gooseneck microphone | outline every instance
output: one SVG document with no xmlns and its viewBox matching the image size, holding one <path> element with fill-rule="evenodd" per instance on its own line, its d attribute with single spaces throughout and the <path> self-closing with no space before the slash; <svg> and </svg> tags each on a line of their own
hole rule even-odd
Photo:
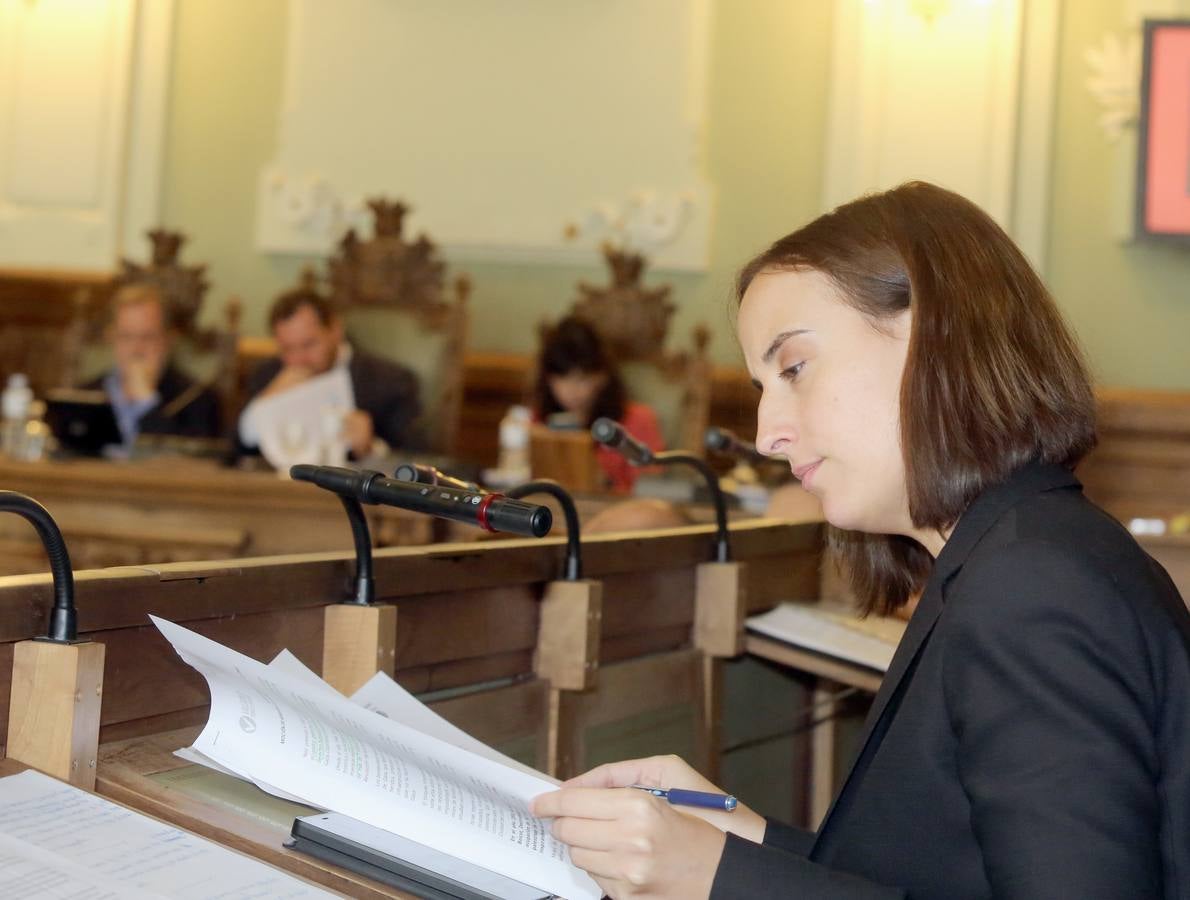
<svg viewBox="0 0 1190 900">
<path fill-rule="evenodd" d="M 0 511 L 13 512 L 23 517 L 33 525 L 39 536 L 48 556 L 54 584 L 54 604 L 51 610 L 47 637 L 36 639 L 58 643 L 69 643 L 77 641 L 77 611 L 75 606 L 73 573 L 66 545 L 59 528 L 47 509 L 31 497 L 12 491 L 0 491 Z"/>
<path fill-rule="evenodd" d="M 742 440 L 735 433 L 728 429 L 712 426 L 707 429 L 704 438 L 704 445 L 707 449 L 724 455 L 733 457 L 741 462 L 752 464 L 764 462 L 769 458 L 759 452 L 753 443 Z"/>
<path fill-rule="evenodd" d="M 354 498 L 362 503 L 387 505 L 479 526 L 486 530 L 535 537 L 545 536 L 552 526 L 552 514 L 548 507 L 530 504 L 495 493 L 468 491 L 441 485 L 420 484 L 400 481 L 384 476 L 381 472 L 326 466 L 296 465 L 290 468 L 291 478 L 309 482 L 340 495 Z"/>
<path fill-rule="evenodd" d="M 617 451 L 633 465 L 684 465 L 696 469 L 703 477 L 710 493 L 715 510 L 717 527 L 714 551 L 715 562 L 726 562 L 730 560 L 730 550 L 727 526 L 726 504 L 717 476 L 704 460 L 687 451 L 677 450 L 654 452 L 632 435 L 619 423 L 602 416 L 592 424 L 591 435 L 597 442 Z"/>
</svg>

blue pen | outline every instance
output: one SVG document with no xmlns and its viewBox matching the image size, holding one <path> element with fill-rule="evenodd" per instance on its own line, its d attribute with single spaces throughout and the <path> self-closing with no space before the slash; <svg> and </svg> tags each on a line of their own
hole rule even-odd
<svg viewBox="0 0 1190 900">
<path fill-rule="evenodd" d="M 640 785 L 632 785 L 637 789 L 646 791 L 657 797 L 667 800 L 670 804 L 697 807 L 731 812 L 737 807 L 737 800 L 734 796 L 708 792 L 680 789 L 663 789 Z"/>
</svg>

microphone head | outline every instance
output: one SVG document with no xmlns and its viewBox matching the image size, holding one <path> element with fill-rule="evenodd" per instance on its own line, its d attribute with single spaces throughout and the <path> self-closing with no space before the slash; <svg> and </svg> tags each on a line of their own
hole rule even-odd
<svg viewBox="0 0 1190 900">
<path fill-rule="evenodd" d="M 727 429 L 723 429 L 715 426 L 711 426 L 706 430 L 704 438 L 704 446 L 708 449 L 717 452 L 728 452 L 736 439 L 735 435 Z"/>
<path fill-rule="evenodd" d="M 600 417 L 594 421 L 591 427 L 591 434 L 594 440 L 601 444 L 613 446 L 618 442 L 622 435 L 623 429 L 618 423 L 608 417 Z"/>
<path fill-rule="evenodd" d="M 394 480 L 419 484 L 449 487 L 469 492 L 482 493 L 486 492 L 480 485 L 457 478 L 443 472 L 435 466 L 415 463 L 403 463 L 394 470 Z"/>
<path fill-rule="evenodd" d="M 553 515 L 551 510 L 547 507 L 539 506 L 532 514 L 530 518 L 530 530 L 534 537 L 544 537 L 550 532 L 553 522 Z"/>
<path fill-rule="evenodd" d="M 301 481 L 314 482 L 319 468 L 318 466 L 306 464 L 298 464 L 290 467 L 289 472 L 291 479 Z"/>
<path fill-rule="evenodd" d="M 437 472 L 433 467 L 412 463 L 401 463 L 394 471 L 393 477 L 399 481 L 426 484 L 437 484 Z"/>
</svg>

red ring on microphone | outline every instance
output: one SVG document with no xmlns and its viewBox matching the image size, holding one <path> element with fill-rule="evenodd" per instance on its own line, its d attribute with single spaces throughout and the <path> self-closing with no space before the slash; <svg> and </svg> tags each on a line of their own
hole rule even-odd
<svg viewBox="0 0 1190 900">
<path fill-rule="evenodd" d="M 484 495 L 476 510 L 478 523 L 481 528 L 489 532 L 495 533 L 496 529 L 491 526 L 488 519 L 488 511 L 491 504 L 498 498 L 504 498 L 503 494 L 493 492 Z"/>
</svg>

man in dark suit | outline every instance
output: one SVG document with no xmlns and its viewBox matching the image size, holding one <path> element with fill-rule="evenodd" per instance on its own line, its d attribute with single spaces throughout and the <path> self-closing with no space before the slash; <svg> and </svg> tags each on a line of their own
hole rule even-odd
<svg viewBox="0 0 1190 900">
<path fill-rule="evenodd" d="M 342 436 L 355 459 L 382 454 L 390 447 L 412 448 L 417 446 L 414 423 L 420 411 L 417 377 L 407 368 L 352 347 L 345 339 L 343 322 L 328 300 L 312 288 L 303 286 L 278 296 L 269 313 L 269 326 L 278 348 L 278 357 L 261 365 L 248 380 L 249 402 L 240 419 L 239 436 L 245 447 L 258 447 L 260 436 L 254 420 L 254 399 L 275 396 L 339 366 L 348 370 L 355 406 L 343 417 Z"/>
<path fill-rule="evenodd" d="M 169 361 L 176 335 L 170 327 L 163 298 L 156 287 L 145 284 L 130 284 L 118 290 L 113 299 L 112 319 L 107 333 L 114 355 L 114 368 L 84 387 L 105 391 L 112 405 L 125 445 L 130 446 L 140 434 L 176 435 L 190 437 L 217 437 L 220 432 L 219 402 L 216 396 L 209 388 L 194 382 Z"/>
</svg>

